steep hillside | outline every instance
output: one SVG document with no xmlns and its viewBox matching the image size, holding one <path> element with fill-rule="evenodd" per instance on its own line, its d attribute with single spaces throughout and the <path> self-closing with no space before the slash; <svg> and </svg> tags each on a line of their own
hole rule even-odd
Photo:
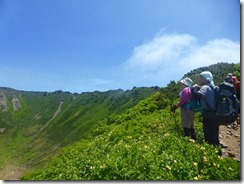
<svg viewBox="0 0 244 184">
<path fill-rule="evenodd" d="M 196 170 L 190 174 L 190 179 L 221 179 L 238 180 L 240 176 L 240 164 L 232 159 L 220 159 L 215 155 L 216 150 L 203 143 L 202 125 L 199 118 L 196 118 L 198 136 L 196 144 L 189 144 L 189 140 L 182 137 L 182 131 L 179 127 L 180 119 L 179 111 L 172 115 L 169 110 L 171 104 L 178 100 L 179 86 L 176 81 L 171 81 L 165 88 L 154 87 L 143 87 L 125 91 L 120 89 L 103 92 L 72 93 L 60 91 L 48 92 L 29 92 L 16 90 L 8 88 L 0 88 L 0 179 L 19 179 L 26 170 L 28 174 L 21 178 L 26 180 L 79 179 L 150 179 L 154 180 L 161 179 L 186 179 L 192 167 L 197 166 Z M 225 75 L 230 72 L 240 74 L 238 65 L 222 63 L 194 70 L 185 75 L 197 82 L 198 74 L 208 68 L 214 75 L 216 85 L 224 79 Z M 211 161 L 205 164 L 206 159 Z M 61 154 L 60 148 L 64 148 Z M 196 155 L 195 159 L 190 157 Z M 38 167 L 40 171 L 35 171 Z M 216 171 L 220 169 L 220 174 Z"/>
<path fill-rule="evenodd" d="M 77 143 L 62 150 L 61 154 L 55 159 L 50 162 L 46 167 L 31 173 L 26 173 L 22 179 L 25 180 L 240 180 L 240 163 L 232 159 L 217 156 L 218 149 L 211 146 L 203 142 L 202 125 L 199 121 L 196 121 L 197 138 L 197 142 L 184 137 L 178 119 L 176 126 L 174 123 L 174 116 L 169 113 L 169 106 L 170 100 L 165 97 L 161 92 L 159 92 L 140 102 L 139 104 L 120 115 L 116 115 L 103 120 L 98 126 L 94 128 L 88 139 L 84 139 Z"/>
<path fill-rule="evenodd" d="M 46 92 L 28 92 L 5 88 L 0 88 L 0 138 L 0 146 L 1 150 L 0 157 L 0 178 L 9 178 L 8 174 L 6 174 L 5 167 L 11 160 L 13 167 L 19 167 L 23 165 L 33 168 L 42 165 L 46 159 L 59 153 L 59 149 L 64 146 L 71 144 L 80 139 L 85 138 L 87 133 L 97 122 L 114 113 L 121 113 L 137 104 L 140 100 L 145 98 L 156 92 L 158 89 L 156 86 L 151 88 L 135 88 L 126 91 L 120 90 L 113 90 L 105 92 L 94 92 L 88 93 L 74 94 L 67 92 L 58 91 L 50 93 Z"/>
</svg>

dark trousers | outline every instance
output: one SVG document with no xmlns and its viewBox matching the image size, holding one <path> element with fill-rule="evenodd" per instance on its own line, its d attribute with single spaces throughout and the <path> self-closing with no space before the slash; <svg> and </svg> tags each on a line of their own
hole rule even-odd
<svg viewBox="0 0 244 184">
<path fill-rule="evenodd" d="M 206 142 L 214 146 L 219 146 L 219 127 L 218 123 L 216 123 L 213 117 L 209 116 L 207 117 L 203 117 L 203 126 L 204 138 Z"/>
</svg>

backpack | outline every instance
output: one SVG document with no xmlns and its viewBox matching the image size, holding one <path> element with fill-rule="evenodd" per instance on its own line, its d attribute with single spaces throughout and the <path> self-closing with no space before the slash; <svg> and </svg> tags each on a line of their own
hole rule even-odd
<svg viewBox="0 0 244 184">
<path fill-rule="evenodd" d="M 201 112 L 202 110 L 201 105 L 199 100 L 193 98 L 191 102 L 191 106 L 193 111 L 196 112 Z"/>
<path fill-rule="evenodd" d="M 190 88 L 192 96 L 192 100 L 187 99 L 187 101 L 191 108 L 194 112 L 201 112 L 202 110 L 200 102 L 200 100 L 198 100 L 193 94 L 195 93 L 192 92 L 193 88 Z"/>
<path fill-rule="evenodd" d="M 216 122 L 220 125 L 228 125 L 232 123 L 237 120 L 238 114 L 238 110 L 240 106 L 240 102 L 238 100 L 236 96 L 236 91 L 234 87 L 234 85 L 224 81 L 225 82 L 221 83 L 215 92 L 216 100 L 216 111 L 215 116 Z"/>
</svg>

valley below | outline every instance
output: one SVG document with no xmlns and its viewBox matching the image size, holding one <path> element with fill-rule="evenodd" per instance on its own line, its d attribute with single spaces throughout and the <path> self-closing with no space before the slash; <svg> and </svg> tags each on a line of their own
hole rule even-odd
<svg viewBox="0 0 244 184">
<path fill-rule="evenodd" d="M 178 94 L 180 90 L 177 82 L 171 80 L 167 87 L 134 87 L 130 90 L 111 90 L 103 92 L 96 91 L 92 92 L 72 93 L 59 90 L 52 92 L 42 92 L 22 91 L 4 87 L 0 87 L 0 179 L 7 180 L 129 180 L 240 180 L 241 148 L 241 122 L 226 126 L 220 126 L 219 137 L 222 145 L 223 157 L 219 158 L 215 153 L 216 149 L 204 143 L 201 119 L 196 117 L 197 142 L 193 141 L 183 137 L 183 129 L 175 124 L 180 124 L 180 110 L 173 115 L 170 111 L 170 106 L 177 103 L 179 99 Z M 208 69 L 216 72 L 216 78 L 221 82 L 226 73 L 234 72 L 234 65 L 222 64 L 224 63 L 207 68 L 203 67 L 192 71 L 186 75 L 196 81 L 199 72 Z"/>
</svg>

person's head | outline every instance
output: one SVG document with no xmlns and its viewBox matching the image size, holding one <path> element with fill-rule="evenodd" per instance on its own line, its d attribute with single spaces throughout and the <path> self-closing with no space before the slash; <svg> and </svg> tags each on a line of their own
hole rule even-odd
<svg viewBox="0 0 244 184">
<path fill-rule="evenodd" d="M 185 78 L 181 80 L 180 80 L 179 84 L 180 82 L 181 88 L 187 87 L 190 87 L 191 88 L 193 83 L 191 79 L 187 77 Z"/>
<path fill-rule="evenodd" d="M 224 81 L 229 83 L 232 84 L 233 84 L 233 79 L 232 81 L 233 76 L 232 78 L 228 76 L 224 79 Z"/>
<path fill-rule="evenodd" d="M 233 83 L 236 83 L 238 80 L 236 76 L 232 76 L 232 79 Z"/>
<path fill-rule="evenodd" d="M 232 78 L 233 74 L 232 73 L 228 73 L 226 77 L 228 77 Z"/>
<path fill-rule="evenodd" d="M 213 77 L 211 72 L 207 71 L 205 71 L 201 73 L 200 74 L 199 84 L 202 86 L 203 85 L 212 85 L 214 87 Z"/>
</svg>

